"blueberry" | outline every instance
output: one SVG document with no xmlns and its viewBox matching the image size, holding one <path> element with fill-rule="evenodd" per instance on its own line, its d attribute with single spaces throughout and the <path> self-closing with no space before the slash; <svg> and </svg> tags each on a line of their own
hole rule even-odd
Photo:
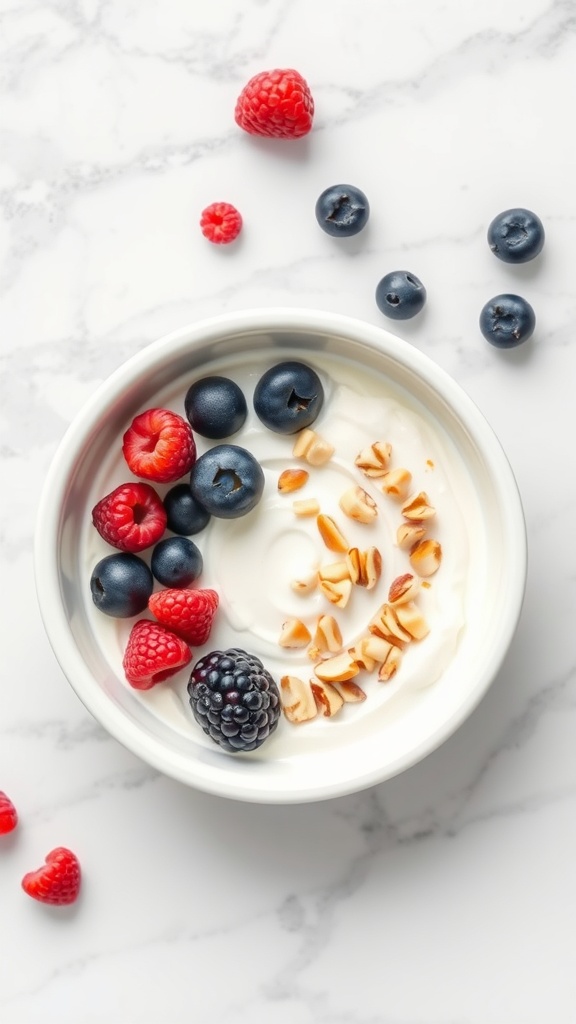
<svg viewBox="0 0 576 1024">
<path fill-rule="evenodd" d="M 127 618 L 138 614 L 146 608 L 153 589 L 153 580 L 151 571 L 144 561 L 133 553 L 119 553 L 106 556 L 97 563 L 91 575 L 90 585 L 93 602 L 99 610 L 112 617 Z"/>
<path fill-rule="evenodd" d="M 194 535 L 204 529 L 210 519 L 210 514 L 194 498 L 188 484 L 182 483 L 171 488 L 166 494 L 163 501 L 164 507 L 167 514 L 167 527 L 174 533 L 186 536 Z"/>
<path fill-rule="evenodd" d="M 167 587 L 183 588 L 188 586 L 202 573 L 203 563 L 202 554 L 196 545 L 188 538 L 179 536 L 162 540 L 154 547 L 151 558 L 151 569 L 154 576 L 160 583 Z"/>
<path fill-rule="evenodd" d="M 324 399 L 324 390 L 318 374 L 308 365 L 294 361 L 286 361 L 275 366 L 266 371 L 257 383 L 254 394 L 254 408 L 260 420 L 270 429 L 276 432 L 286 434 L 294 433 L 310 425 L 317 417 L 322 407 Z"/>
<path fill-rule="evenodd" d="M 191 471 L 190 484 L 193 496 L 214 516 L 228 519 L 240 517 L 252 510 L 260 500 L 264 486 L 264 474 L 260 465 L 251 453 L 238 446 L 224 444 L 215 446 L 198 458 Z"/>
<path fill-rule="evenodd" d="M 521 208 L 505 210 L 494 219 L 489 226 L 487 234 L 488 242 L 493 253 L 501 260 L 508 263 L 522 263 L 530 261 L 540 253 L 544 245 L 545 235 L 543 224 L 533 212 Z"/>
<path fill-rule="evenodd" d="M 247 405 L 243 392 L 237 384 L 228 378 L 220 376 L 210 376 L 192 383 L 185 396 L 185 412 L 193 430 L 205 437 L 213 439 L 220 439 L 228 437 L 240 430 L 244 423 L 247 415 Z"/>
<path fill-rule="evenodd" d="M 485 339 L 495 346 L 501 348 L 512 348 L 518 346 L 532 335 L 535 327 L 535 316 L 533 308 L 526 300 L 519 296 L 511 294 L 502 294 L 495 297 L 485 304 L 480 315 L 480 329 Z"/>
<path fill-rule="evenodd" d="M 420 312 L 426 302 L 426 290 L 421 281 L 414 275 L 405 271 L 395 271 L 384 276 L 379 283 L 376 290 L 376 302 L 380 311 L 391 319 L 402 320 L 408 319 Z"/>
<path fill-rule="evenodd" d="M 316 202 L 315 211 L 316 218 L 321 228 L 328 234 L 335 237 L 345 237 L 352 236 L 360 232 L 368 221 L 370 209 L 367 197 L 359 188 L 346 184 L 339 184 L 330 187 L 323 191 Z"/>
</svg>

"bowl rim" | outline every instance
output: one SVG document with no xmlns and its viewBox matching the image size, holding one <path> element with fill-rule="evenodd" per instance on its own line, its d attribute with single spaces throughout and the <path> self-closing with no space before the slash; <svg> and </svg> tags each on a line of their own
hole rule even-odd
<svg viewBox="0 0 576 1024">
<path fill-rule="evenodd" d="M 459 383 L 422 351 L 386 329 L 355 317 L 311 308 L 291 307 L 265 307 L 229 312 L 195 321 L 155 340 L 130 357 L 98 385 L 67 427 L 49 466 L 41 492 L 34 536 L 34 569 L 37 598 L 43 623 L 51 646 L 64 675 L 88 711 L 122 745 L 162 773 L 205 792 L 238 800 L 266 803 L 300 803 L 338 797 L 381 783 L 413 766 L 444 743 L 469 716 L 490 687 L 506 655 L 520 617 L 526 584 L 528 548 L 524 515 L 518 486 L 504 449 L 483 413 Z M 272 796 L 267 788 L 259 788 L 252 774 L 249 785 L 228 787 L 204 777 L 199 778 L 176 763 L 167 763 L 161 745 L 145 736 L 100 689 L 86 684 L 94 680 L 75 645 L 68 640 L 69 627 L 62 601 L 54 598 L 60 594 L 58 553 L 60 529 L 60 511 L 67 484 L 82 445 L 104 407 L 112 403 L 133 380 L 160 363 L 168 350 L 172 355 L 230 334 L 261 330 L 333 333 L 367 345 L 423 379 L 439 394 L 471 433 L 493 471 L 497 470 L 505 496 L 500 510 L 510 547 L 509 601 L 500 630 L 501 643 L 488 659 L 484 673 L 460 705 L 432 734 L 391 763 L 352 777 L 344 784 L 311 786 L 303 793 L 285 789 Z"/>
</svg>

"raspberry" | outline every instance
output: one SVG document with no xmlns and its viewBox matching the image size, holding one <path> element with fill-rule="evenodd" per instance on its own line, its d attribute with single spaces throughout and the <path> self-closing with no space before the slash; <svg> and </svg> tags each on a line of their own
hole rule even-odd
<svg viewBox="0 0 576 1024">
<path fill-rule="evenodd" d="M 311 131 L 314 111 L 314 103 L 308 84 L 298 72 L 292 69 L 277 69 L 256 74 L 246 85 L 238 98 L 235 110 L 235 122 L 249 134 L 279 138 L 299 138 Z"/>
<path fill-rule="evenodd" d="M 207 642 L 211 630 L 213 620 L 219 601 L 218 593 L 212 589 L 198 590 L 177 589 L 173 588 L 163 590 L 151 596 L 149 600 L 149 608 L 153 615 L 163 624 L 192 646 L 200 646 Z"/>
<path fill-rule="evenodd" d="M 131 425 L 123 436 L 123 455 L 130 469 L 135 476 L 156 482 L 165 483 L 176 481 L 190 471 L 196 457 L 196 446 L 190 425 L 184 418 L 169 410 L 160 408 L 151 408 L 135 417 Z"/>
<path fill-rule="evenodd" d="M 15 806 L 6 794 L 0 790 L 0 835 L 11 833 L 16 828 L 18 821 L 18 815 Z"/>
<path fill-rule="evenodd" d="M 155 491 L 148 483 L 130 482 L 121 485 L 100 500 L 92 510 L 92 523 L 105 541 L 120 550 L 134 553 L 145 549 L 158 541 L 166 529 L 167 515 L 161 500 Z"/>
<path fill-rule="evenodd" d="M 44 865 L 37 870 L 26 874 L 22 880 L 22 887 L 27 894 L 40 902 L 55 905 L 72 904 L 78 896 L 81 882 L 81 871 L 78 859 L 74 853 L 66 848 L 60 847 L 53 850 L 46 856 Z"/>
<path fill-rule="evenodd" d="M 235 240 L 242 228 L 242 218 L 239 212 L 233 205 L 223 202 L 215 202 L 204 209 L 201 214 L 200 225 L 202 233 L 206 239 L 215 244 L 227 244 Z"/>
<path fill-rule="evenodd" d="M 274 680 L 258 658 L 240 649 L 233 648 L 225 651 L 214 651 L 199 660 L 193 668 L 188 687 L 190 703 L 195 719 L 212 739 L 226 751 L 233 752 L 254 750 L 262 744 L 277 727 L 280 714 L 280 698 L 278 688 Z"/>
<path fill-rule="evenodd" d="M 123 660 L 123 666 L 127 680 L 134 688 L 144 690 L 170 677 L 191 661 L 192 655 L 186 643 L 163 625 L 157 622 L 141 619 L 134 624 L 129 637 Z"/>
</svg>

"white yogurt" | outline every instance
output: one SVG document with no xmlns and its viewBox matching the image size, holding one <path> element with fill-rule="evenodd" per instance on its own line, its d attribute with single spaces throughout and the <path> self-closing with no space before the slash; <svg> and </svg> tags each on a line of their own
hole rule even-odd
<svg viewBox="0 0 576 1024">
<path fill-rule="evenodd" d="M 324 407 L 312 427 L 335 447 L 335 454 L 325 467 L 307 467 L 310 479 L 298 493 L 280 495 L 276 484 L 283 469 L 305 465 L 291 456 L 295 436 L 278 435 L 264 428 L 252 411 L 251 396 L 259 376 L 274 363 L 213 365 L 204 373 L 226 373 L 244 388 L 250 411 L 245 427 L 229 441 L 251 450 L 264 469 L 265 485 L 262 500 L 250 514 L 234 521 L 213 519 L 203 532 L 193 537 L 204 555 L 204 572 L 195 585 L 218 590 L 220 604 L 208 644 L 194 652 L 194 660 L 211 650 L 239 646 L 258 656 L 276 679 L 289 673 L 309 680 L 314 669 L 305 649 L 285 650 L 277 644 L 283 624 L 288 618 L 300 618 L 313 634 L 317 617 L 324 612 L 337 618 L 346 648 L 366 632 L 369 620 L 387 599 L 389 585 L 396 576 L 411 571 L 407 553 L 396 547 L 396 529 L 402 521 L 401 504 L 382 494 L 377 481 L 366 478 L 353 463 L 358 452 L 377 440 L 392 444 L 391 467 L 406 467 L 412 474 L 411 494 L 425 490 L 437 512 L 426 533 L 442 543 L 442 566 L 421 591 L 418 602 L 431 630 L 426 638 L 407 646 L 397 675 L 387 684 L 378 683 L 376 674 L 362 673 L 354 680 L 366 690 L 367 701 L 345 706 L 331 721 L 321 716 L 298 727 L 282 718 L 275 735 L 252 756 L 281 758 L 295 752 L 312 754 L 339 741 L 341 728 L 355 730 L 361 720 L 386 704 L 390 715 L 398 714 L 403 701 L 417 699 L 417 692 L 437 682 L 454 653 L 466 619 L 466 586 L 469 570 L 471 543 L 478 518 L 478 501 L 460 457 L 427 414 L 383 379 L 349 363 L 316 356 L 310 361 L 322 378 L 326 394 Z M 373 590 L 355 587 L 346 609 L 337 609 L 317 590 L 303 597 L 294 592 L 290 581 L 342 557 L 325 549 L 314 518 L 297 518 L 292 509 L 293 499 L 317 498 L 322 512 L 334 518 L 352 547 L 378 547 L 384 563 L 381 579 Z M 138 696 L 152 712 L 172 728 L 212 747 L 193 719 L 185 692 L 190 669 Z M 90 622 L 117 678 L 123 679 L 122 656 L 132 622 L 110 620 L 87 603 Z M 338 506 L 339 498 L 353 483 L 361 486 L 377 501 L 378 515 L 374 523 L 362 525 L 347 518 Z M 100 497 L 131 476 L 121 457 L 120 451 L 112 453 L 98 483 Z M 110 551 L 90 525 L 84 535 L 86 590 L 94 563 Z M 193 376 L 158 394 L 154 403 L 182 412 L 185 392 Z M 217 443 L 196 437 L 200 453 Z"/>
</svg>

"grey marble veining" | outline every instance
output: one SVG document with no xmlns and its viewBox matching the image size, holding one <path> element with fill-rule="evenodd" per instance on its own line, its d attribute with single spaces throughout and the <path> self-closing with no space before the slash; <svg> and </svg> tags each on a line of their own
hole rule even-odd
<svg viewBox="0 0 576 1024">
<path fill-rule="evenodd" d="M 350 1024 L 575 1024 L 576 1000 L 572 953 L 575 909 L 576 697 L 573 437 L 575 354 L 576 163 L 570 109 L 576 74 L 576 6 L 572 0 L 433 2 L 262 0 L 202 4 L 181 0 L 0 0 L 0 406 L 2 659 L 0 697 L 0 785 L 20 807 L 21 829 L 0 844 L 0 1022 L 12 1024 Z M 529 583 L 518 632 L 492 690 L 461 729 L 424 762 L 373 790 L 323 804 L 280 808 L 232 803 L 188 790 L 137 761 L 94 722 L 71 691 L 51 652 L 36 608 L 31 551 L 39 492 L 46 469 L 67 426 L 102 379 L 148 342 L 199 317 L 252 306 L 294 305 L 325 308 L 381 323 L 373 292 L 382 273 L 404 265 L 427 283 L 428 308 L 400 332 L 457 378 L 488 418 L 506 449 L 524 500 L 530 545 Z M 307 139 L 283 146 L 242 136 L 233 123 L 234 100 L 248 76 L 267 67 L 292 65 L 308 77 L 317 103 L 315 130 Z M 86 883 L 80 904 L 61 913 L 37 906 L 20 892 L 20 878 L 58 844 L 79 850 Z M 546 224 L 547 248 L 535 264 L 509 268 L 492 257 L 484 238 L 493 214 L 514 204 L 534 208 Z M 538 315 L 536 337 L 522 352 L 496 353 L 480 337 L 476 319 L 485 300 L 504 290 L 527 295 Z M 316 196 L 335 180 L 354 181 L 368 193 L 373 213 L 366 234 L 340 248 L 318 230 L 312 213 Z M 209 248 L 196 227 L 201 208 L 218 197 L 237 203 L 246 226 L 234 253 Z"/>
</svg>

